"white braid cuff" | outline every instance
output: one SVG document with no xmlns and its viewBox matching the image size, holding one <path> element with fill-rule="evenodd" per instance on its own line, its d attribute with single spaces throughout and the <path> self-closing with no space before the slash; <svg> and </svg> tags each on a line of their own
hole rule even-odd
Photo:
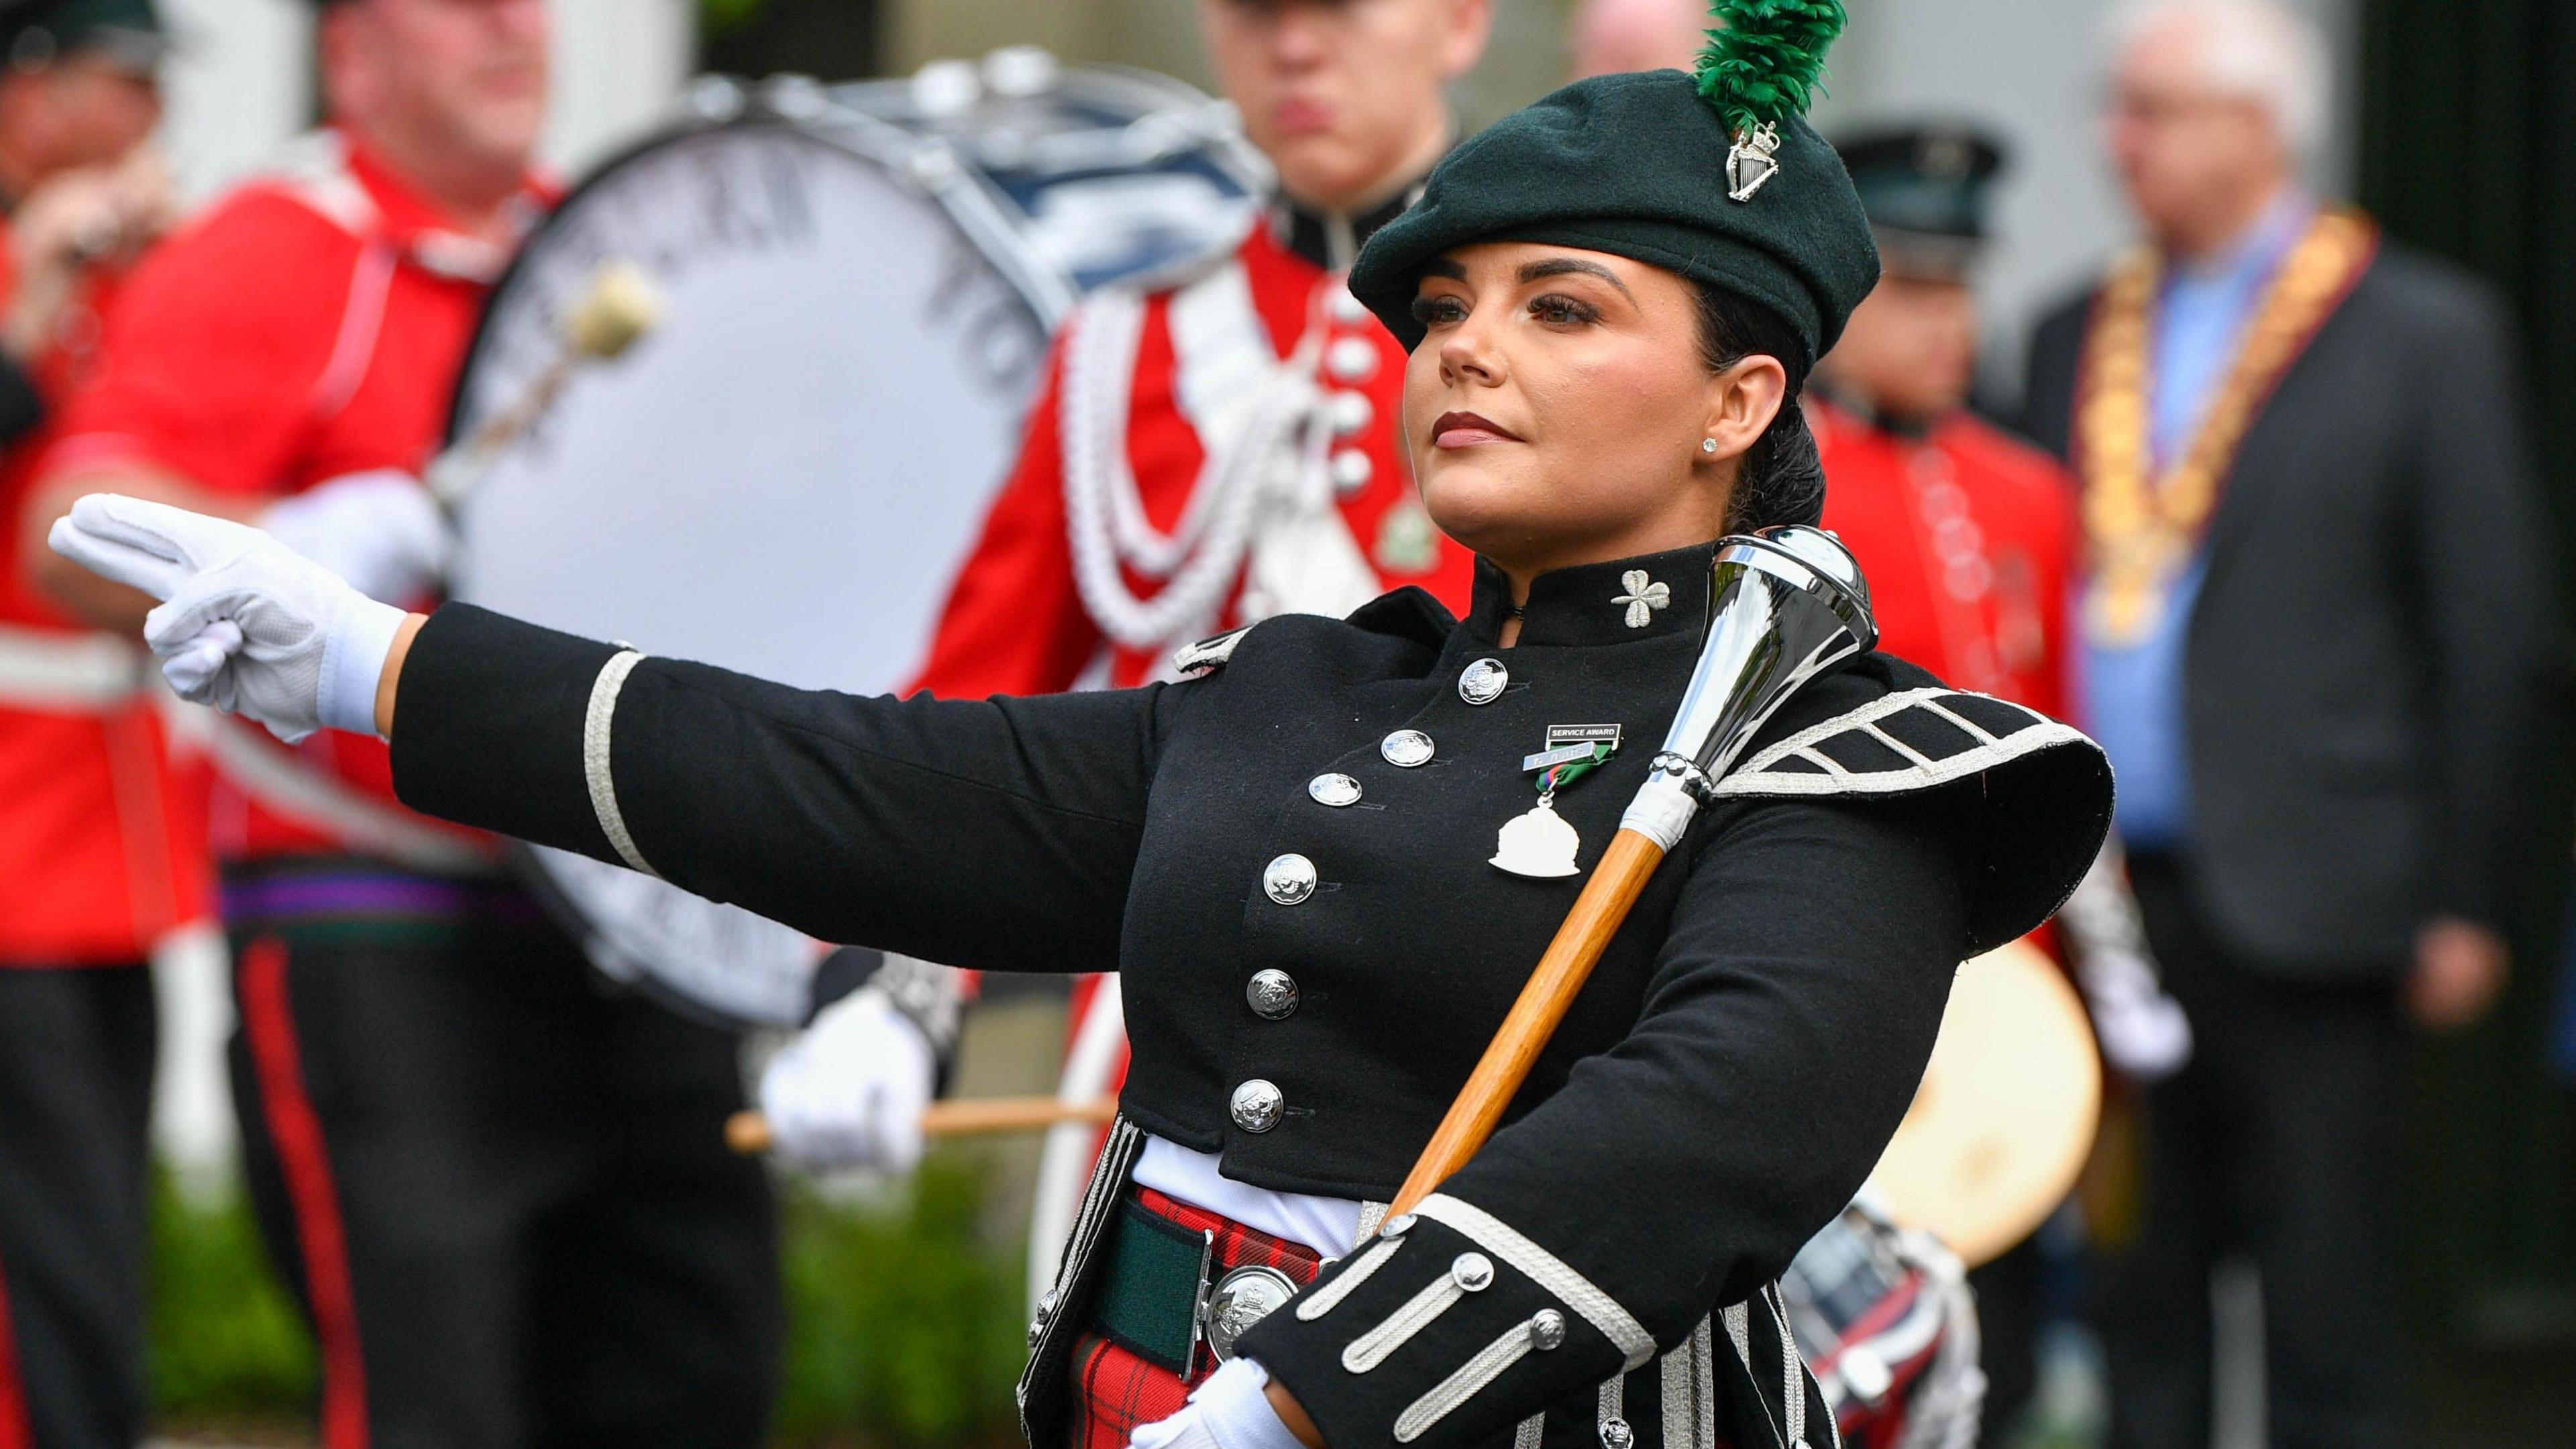
<svg viewBox="0 0 2576 1449">
<path fill-rule="evenodd" d="M 616 796 L 611 767 L 611 733 L 617 701 L 628 675 L 646 656 L 628 649 L 611 658 L 596 677 L 585 715 L 583 735 L 583 762 L 588 792 L 602 831 L 625 865 L 656 880 L 662 877 L 643 857 L 625 823 Z"/>
<path fill-rule="evenodd" d="M 1445 1224 L 1508 1263 L 1571 1308 L 1611 1340 L 1624 1356 L 1626 1369 L 1633 1370 L 1650 1361 L 1656 1348 L 1652 1337 L 1615 1299 L 1547 1250 L 1482 1209 L 1446 1194 L 1433 1194 L 1414 1210 L 1417 1216 Z"/>
</svg>

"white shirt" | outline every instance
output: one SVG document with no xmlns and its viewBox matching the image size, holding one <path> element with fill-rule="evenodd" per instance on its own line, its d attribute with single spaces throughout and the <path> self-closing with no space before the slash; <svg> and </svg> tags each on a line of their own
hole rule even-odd
<svg viewBox="0 0 2576 1449">
<path fill-rule="evenodd" d="M 1132 1173 L 1132 1181 L 1268 1234 L 1306 1246 L 1324 1258 L 1346 1256 L 1357 1241 L 1363 1205 L 1354 1200 L 1257 1188 L 1222 1176 L 1217 1155 L 1193 1151 L 1150 1134 Z"/>
</svg>

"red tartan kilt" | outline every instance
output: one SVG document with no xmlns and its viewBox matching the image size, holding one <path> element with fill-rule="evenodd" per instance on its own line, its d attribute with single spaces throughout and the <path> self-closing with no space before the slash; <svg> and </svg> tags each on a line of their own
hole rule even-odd
<svg viewBox="0 0 2576 1449">
<path fill-rule="evenodd" d="M 1187 1375 L 1177 1374 L 1096 1332 L 1079 1334 L 1072 1352 L 1070 1449 L 1124 1449 L 1135 1428 L 1170 1416 L 1181 1408 L 1189 1392 L 1217 1366 L 1203 1348 L 1196 1353 Z M 1148 1188 L 1132 1188 L 1131 1200 L 1152 1214 L 1196 1234 L 1214 1231 L 1212 1277 L 1244 1265 L 1275 1268 L 1302 1286 L 1316 1277 L 1322 1258 L 1306 1246 L 1281 1239 Z"/>
</svg>

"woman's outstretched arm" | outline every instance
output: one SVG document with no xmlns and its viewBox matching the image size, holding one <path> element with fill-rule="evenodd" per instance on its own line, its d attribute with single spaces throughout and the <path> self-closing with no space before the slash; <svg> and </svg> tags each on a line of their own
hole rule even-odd
<svg viewBox="0 0 2576 1449">
<path fill-rule="evenodd" d="M 457 605 L 425 620 L 373 600 L 256 528 L 143 500 L 92 494 L 53 527 L 49 543 L 67 559 L 159 599 L 144 634 L 181 697 L 256 719 L 291 743 L 324 726 L 391 736 L 398 793 L 427 813 L 627 865 L 836 942 L 870 945 L 971 968 L 1080 971 L 1111 969 L 1166 714 L 1186 694 L 1162 689 L 975 702 L 861 697 L 788 688 L 701 665 L 659 660 Z"/>
<path fill-rule="evenodd" d="M 1158 746 L 1164 688 L 975 702 L 857 696 L 799 689 L 566 635 L 465 605 L 451 605 L 423 623 L 406 625 L 386 669 L 395 783 L 402 800 L 423 812 L 628 865 L 821 936 L 983 969 L 1111 970 Z"/>
</svg>

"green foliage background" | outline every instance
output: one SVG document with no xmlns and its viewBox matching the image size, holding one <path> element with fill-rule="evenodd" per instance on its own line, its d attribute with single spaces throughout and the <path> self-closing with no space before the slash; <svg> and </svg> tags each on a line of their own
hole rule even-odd
<svg viewBox="0 0 2576 1449">
<path fill-rule="evenodd" d="M 791 1327 L 774 1439 L 788 1446 L 861 1446 L 865 1449 L 1003 1449 L 1018 1442 L 1010 1391 L 1024 1358 L 1023 1254 L 994 1242 L 985 1207 L 993 1186 L 983 1158 L 942 1152 L 882 1204 L 850 1205 L 792 1187 L 784 1192 L 783 1268 Z M 165 1177 L 155 1182 L 149 1377 L 158 1428 L 183 1434 L 216 1431 L 262 1443 L 304 1443 L 316 1380 L 314 1350 L 300 1318 L 270 1267 L 247 1205 L 236 1196 L 205 1204 L 175 1191 Z"/>
</svg>

